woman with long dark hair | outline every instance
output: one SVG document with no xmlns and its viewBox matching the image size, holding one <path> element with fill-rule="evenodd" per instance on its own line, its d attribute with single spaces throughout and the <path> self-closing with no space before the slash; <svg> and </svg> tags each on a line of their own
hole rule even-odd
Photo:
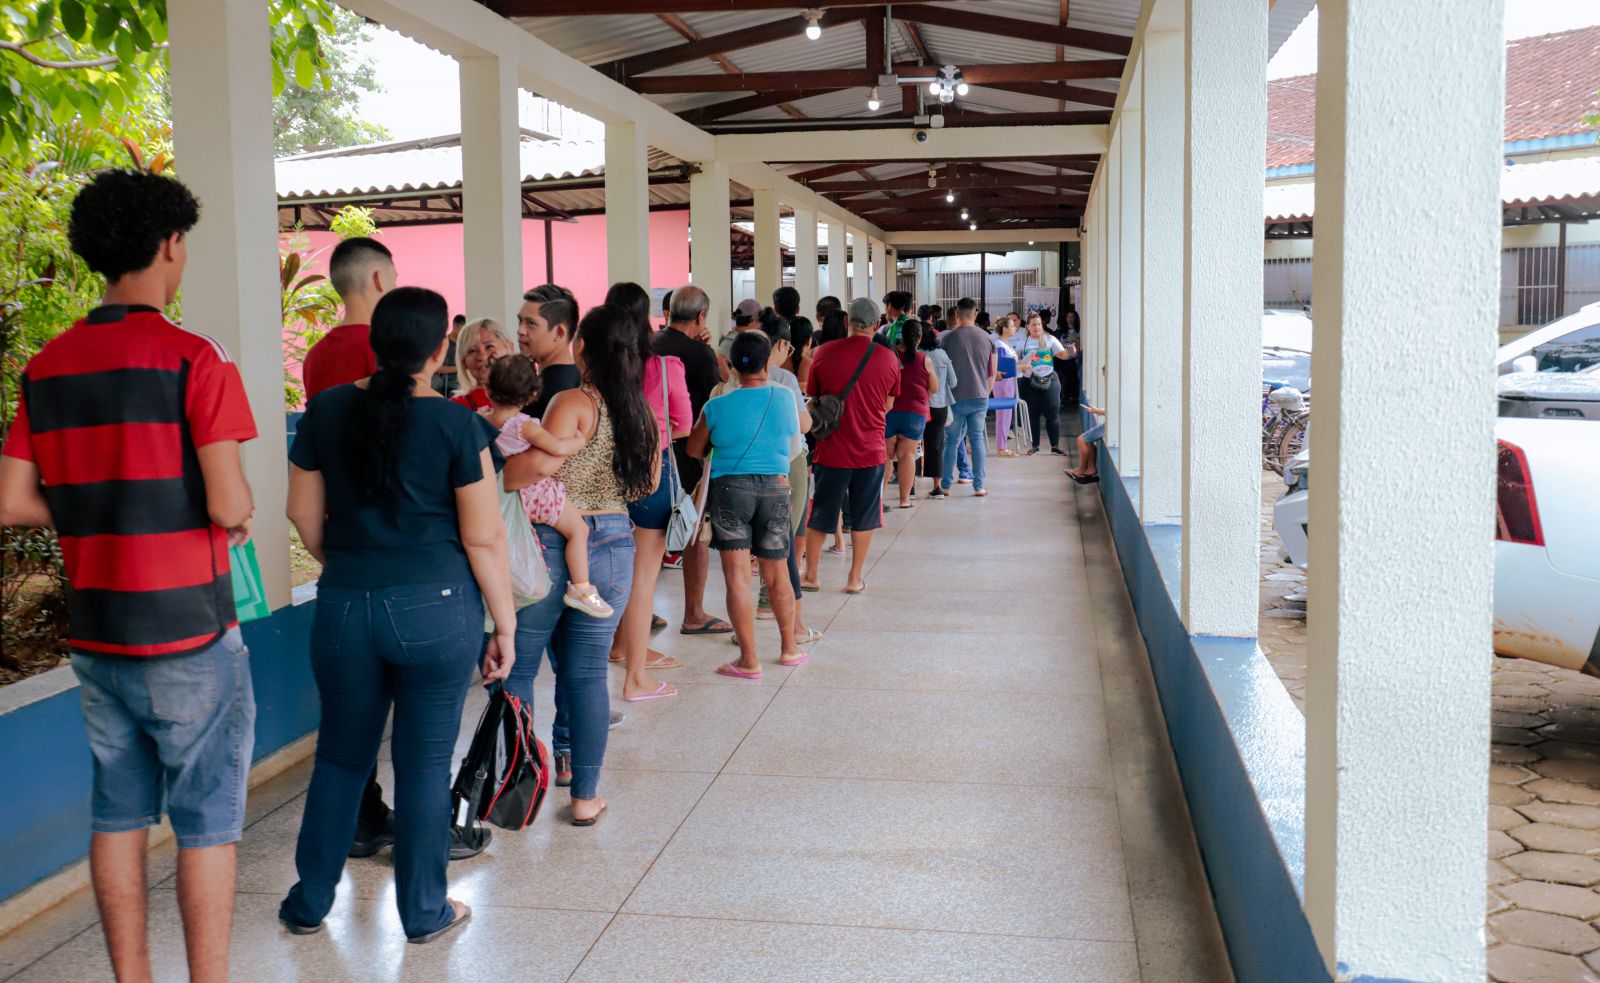
<svg viewBox="0 0 1600 983">
<path fill-rule="evenodd" d="M 899 391 L 886 417 L 885 427 L 886 459 L 895 470 L 901 509 L 912 508 L 915 484 L 915 454 L 918 443 L 923 440 L 930 413 L 930 395 L 939 391 L 939 381 L 934 367 L 927 355 L 918 349 L 925 328 L 920 321 L 907 319 L 903 324 L 894 350 L 901 363 L 902 373 Z M 887 500 L 887 477 L 884 494 Z"/>
<path fill-rule="evenodd" d="M 580 321 L 572 351 L 583 385 L 558 394 L 547 409 L 542 425 L 558 437 L 581 435 L 587 442 L 579 452 L 564 458 L 534 449 L 506 461 L 505 485 L 516 488 L 553 474 L 565 485 L 569 500 L 589 526 L 591 581 L 616 612 L 625 611 L 630 597 L 635 549 L 627 506 L 655 492 L 660 475 L 661 455 L 656 420 L 643 395 L 643 369 L 638 343 L 638 324 L 630 311 L 608 304 L 591 309 Z M 533 527 L 543 546 L 552 586 L 547 598 L 519 610 L 516 646 L 529 656 L 514 667 L 506 687 L 529 703 L 542 652 L 547 652 L 566 695 L 567 735 L 572 756 L 571 819 L 574 826 L 594 826 L 607 807 L 597 793 L 610 716 L 606 659 L 622 615 L 600 620 L 582 615 L 561 603 L 568 573 L 561 557 L 562 536 L 548 526 Z"/>
<path fill-rule="evenodd" d="M 831 341 L 843 339 L 848 336 L 848 320 L 844 311 L 837 309 L 828 309 L 822 316 L 821 325 L 816 344 L 818 347 Z"/>
<path fill-rule="evenodd" d="M 392 754 L 395 773 L 394 856 L 397 907 L 409 941 L 427 942 L 468 918 L 471 910 L 445 896 L 445 874 L 450 852 L 450 766 L 464 701 L 479 654 L 485 683 L 505 679 L 515 663 L 516 640 L 506 536 L 497 494 L 493 428 L 480 416 L 439 396 L 428 383 L 447 353 L 448 308 L 443 296 L 424 288 L 402 287 L 384 294 L 372 314 L 371 338 L 379 368 L 368 380 L 327 390 L 310 401 L 290 453 L 288 513 L 308 551 L 322 563 L 309 651 L 322 706 L 315 762 L 295 855 L 299 880 L 280 907 L 279 918 L 295 935 L 317 932 L 331 907 L 355 830 L 358 805 L 376 759 L 392 704 L 394 712 Z M 485 603 L 496 626 L 485 647 L 482 630 Z"/>
<path fill-rule="evenodd" d="M 923 476 L 934 479 L 929 498 L 945 497 L 940 486 L 945 432 L 956 383 L 954 368 L 949 356 L 939 345 L 937 332 L 930 330 L 922 333 L 919 348 L 926 355 L 938 381 L 937 389 L 929 389 L 929 420 L 923 436 L 924 450 L 922 470 Z M 938 307 L 930 305 L 936 314 Z"/>
<path fill-rule="evenodd" d="M 626 311 L 634 321 L 636 342 L 642 362 L 642 392 L 656 420 L 658 433 L 671 435 L 662 440 L 662 477 L 653 493 L 627 506 L 634 524 L 635 553 L 629 602 L 611 646 L 610 662 L 625 664 L 623 701 L 636 702 L 677 696 L 676 686 L 652 679 L 649 670 L 679 668 L 682 663 L 673 656 L 649 649 L 648 643 L 653 621 L 652 602 L 666 547 L 666 532 L 678 478 L 670 472 L 671 439 L 686 437 L 694 422 L 683 362 L 676 356 L 657 356 L 651 349 L 651 332 L 648 321 L 650 298 L 640 284 L 621 282 L 611 286 L 605 301 Z"/>
</svg>

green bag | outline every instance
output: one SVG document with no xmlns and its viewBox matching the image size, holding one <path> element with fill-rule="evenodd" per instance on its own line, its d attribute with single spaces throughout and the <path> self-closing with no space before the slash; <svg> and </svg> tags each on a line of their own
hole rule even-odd
<svg viewBox="0 0 1600 983">
<path fill-rule="evenodd" d="M 243 623 L 268 617 L 271 613 L 253 541 L 248 541 L 241 546 L 230 547 L 230 560 L 233 594 L 238 622 Z"/>
</svg>

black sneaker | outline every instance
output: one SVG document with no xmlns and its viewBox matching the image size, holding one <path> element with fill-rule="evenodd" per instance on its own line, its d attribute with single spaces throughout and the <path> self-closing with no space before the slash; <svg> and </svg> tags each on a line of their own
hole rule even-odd
<svg viewBox="0 0 1600 983">
<path fill-rule="evenodd" d="M 555 784 L 562 787 L 570 786 L 572 780 L 571 759 L 570 753 L 556 752 L 554 756 Z"/>
<path fill-rule="evenodd" d="M 373 856 L 385 847 L 393 844 L 395 840 L 393 829 L 393 811 L 385 807 L 381 818 L 376 816 L 359 816 L 354 838 L 348 853 L 349 858 L 365 858 Z"/>
<path fill-rule="evenodd" d="M 1061 456 L 1067 456 L 1065 451 L 1058 447 L 1052 447 L 1051 450 L 1052 455 Z"/>
<path fill-rule="evenodd" d="M 928 497 L 930 500 L 941 499 L 949 497 L 947 492 L 940 488 L 936 487 L 929 493 Z"/>
<path fill-rule="evenodd" d="M 450 832 L 450 861 L 463 860 L 480 854 L 492 840 L 492 830 L 482 826 L 463 827 L 459 825 L 452 825 Z"/>
</svg>

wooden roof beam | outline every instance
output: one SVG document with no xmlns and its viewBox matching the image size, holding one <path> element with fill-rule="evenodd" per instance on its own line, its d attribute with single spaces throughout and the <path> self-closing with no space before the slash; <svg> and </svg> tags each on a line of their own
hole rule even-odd
<svg viewBox="0 0 1600 983">
<path fill-rule="evenodd" d="M 989 83 L 982 87 L 1003 91 L 1069 102 L 1074 102 L 1114 109 L 1118 93 L 1077 86 L 1046 82 L 1011 82 L 1007 83 Z"/>
<path fill-rule="evenodd" d="M 597 65 L 595 69 L 611 77 L 625 81 L 630 77 L 688 62 L 788 38 L 801 36 L 808 25 L 801 16 L 789 16 L 749 28 L 701 38 L 690 42 Z M 870 9 L 828 9 L 818 23 L 824 30 L 855 22 L 869 15 Z"/>
<path fill-rule="evenodd" d="M 1066 176 L 1021 174 L 941 173 L 937 179 L 937 191 L 941 193 L 952 189 L 957 191 L 992 188 L 1049 187 L 1088 190 L 1092 180 L 1087 176 Z M 864 181 L 838 181 L 820 182 L 810 185 L 813 191 L 823 194 L 862 194 L 875 192 L 928 190 L 926 175 L 912 175 L 907 177 Z"/>
<path fill-rule="evenodd" d="M 822 88 L 870 87 L 876 84 L 880 72 L 872 68 L 803 71 L 755 72 L 738 75 L 683 75 L 638 77 L 630 80 L 630 85 L 643 94 L 679 94 L 724 91 L 771 91 Z M 1099 78 L 1121 78 L 1125 65 L 1125 58 L 1076 61 L 958 65 L 965 81 L 972 85 L 994 83 L 1052 81 Z M 895 70 L 910 73 L 925 71 L 927 67 L 901 64 Z"/>
<path fill-rule="evenodd" d="M 710 105 L 683 113 L 682 118 L 697 125 L 707 124 L 726 117 L 787 104 L 793 101 L 839 90 L 833 89 L 818 89 L 769 92 L 758 92 L 743 98 L 730 100 Z M 782 125 L 783 121 L 773 120 L 774 125 Z"/>
<path fill-rule="evenodd" d="M 797 16 L 804 5 L 793 0 L 479 0 L 503 17 L 605 16 L 612 15 L 653 15 L 661 13 L 717 12 L 740 12 L 758 10 L 793 10 Z M 868 7 L 881 6 L 884 0 L 825 0 L 824 6 L 831 8 Z"/>
<path fill-rule="evenodd" d="M 1126 36 L 978 12 L 969 4 L 959 8 L 936 7 L 919 4 L 895 5 L 893 12 L 895 17 L 908 22 L 995 35 L 1010 38 L 1021 38 L 1048 43 L 1124 55 L 1131 53 L 1133 38 Z"/>
</svg>

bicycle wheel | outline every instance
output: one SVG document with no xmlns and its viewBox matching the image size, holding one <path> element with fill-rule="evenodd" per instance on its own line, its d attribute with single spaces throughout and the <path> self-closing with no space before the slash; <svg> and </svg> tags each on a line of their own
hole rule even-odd
<svg viewBox="0 0 1600 983">
<path fill-rule="evenodd" d="M 1276 453 L 1277 465 L 1274 469 L 1281 475 L 1286 466 L 1305 446 L 1309 414 L 1302 414 L 1285 426 L 1281 435 Z"/>
<path fill-rule="evenodd" d="M 1284 467 L 1283 459 L 1278 456 L 1283 434 L 1286 428 L 1286 422 L 1282 415 L 1276 415 L 1263 430 L 1263 439 L 1262 460 L 1265 468 L 1281 475 Z"/>
</svg>

